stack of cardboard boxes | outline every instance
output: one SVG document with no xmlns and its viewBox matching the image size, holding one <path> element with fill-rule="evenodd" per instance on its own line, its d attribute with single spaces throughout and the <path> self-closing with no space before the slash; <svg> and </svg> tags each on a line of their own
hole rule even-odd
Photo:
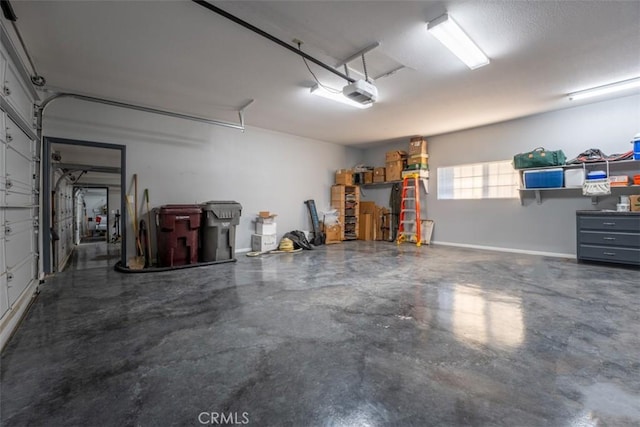
<svg viewBox="0 0 640 427">
<path fill-rule="evenodd" d="M 256 233 L 252 235 L 251 241 L 252 251 L 259 252 L 265 252 L 277 249 L 278 245 L 276 224 L 275 217 L 278 216 L 267 211 L 260 211 L 256 220 Z"/>
<path fill-rule="evenodd" d="M 396 150 L 387 152 L 385 158 L 385 175 L 386 181 L 397 181 L 402 179 L 402 172 L 407 164 L 407 153 L 404 151 L 400 151 Z"/>
<path fill-rule="evenodd" d="M 408 152 L 400 150 L 395 150 L 387 152 L 385 156 L 385 167 L 376 167 L 373 171 L 372 182 L 375 183 L 400 181 L 406 176 L 410 174 L 418 173 L 421 178 L 429 178 L 428 165 L 427 139 L 420 137 L 415 137 L 410 139 Z"/>
<path fill-rule="evenodd" d="M 410 139 L 409 148 L 409 152 L 407 162 L 407 166 L 403 172 L 402 177 L 414 173 L 418 173 L 421 178 L 428 178 L 428 163 L 427 140 L 422 137 L 415 137 Z"/>
<path fill-rule="evenodd" d="M 380 241 L 389 241 L 390 237 L 390 213 L 389 209 L 375 205 L 375 202 L 365 201 L 360 201 L 360 215 L 358 239 L 369 241 L 375 240 Z"/>
</svg>

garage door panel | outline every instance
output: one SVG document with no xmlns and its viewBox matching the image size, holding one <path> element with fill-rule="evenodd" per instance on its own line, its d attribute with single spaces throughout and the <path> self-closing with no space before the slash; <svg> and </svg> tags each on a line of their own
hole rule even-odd
<svg viewBox="0 0 640 427">
<path fill-rule="evenodd" d="M 12 61 L 10 59 L 5 70 L 4 91 L 4 96 L 6 100 L 16 111 L 25 122 L 25 123 L 33 127 L 33 103 L 28 88 L 23 82 L 18 71 Z"/>
<path fill-rule="evenodd" d="M 7 281 L 5 272 L 3 271 L 0 275 L 0 318 L 8 311 L 9 307 L 9 301 Z"/>
<path fill-rule="evenodd" d="M 3 143 L 7 142 L 6 141 L 6 115 L 4 111 L 0 110 L 0 140 Z"/>
<path fill-rule="evenodd" d="M 5 80 L 5 76 L 6 68 L 8 61 L 8 55 L 5 51 L 3 45 L 1 50 L 0 48 L 0 82 L 4 82 Z"/>
<path fill-rule="evenodd" d="M 2 209 L 4 221 L 10 223 L 14 223 L 26 221 L 31 221 L 35 213 L 35 209 L 23 208 L 13 208 L 7 207 Z"/>
<path fill-rule="evenodd" d="M 34 205 L 34 195 L 31 191 L 30 193 L 17 191 L 7 190 L 5 193 L 5 206 L 12 206 L 29 207 Z"/>
<path fill-rule="evenodd" d="M 33 224 L 31 220 L 28 221 L 20 222 L 10 224 L 6 222 L 5 231 L 5 248 L 6 264 L 9 269 L 17 265 L 27 257 L 33 255 L 33 245 L 34 241 L 33 236 Z"/>
<path fill-rule="evenodd" d="M 28 160 L 33 158 L 34 143 L 18 126 L 11 118 L 7 117 L 6 120 L 6 133 L 5 140 L 9 148 L 11 148 Z"/>
<path fill-rule="evenodd" d="M 33 172 L 33 162 L 20 156 L 13 156 L 14 152 L 10 149 L 7 150 L 6 171 L 6 180 L 11 182 L 11 185 L 9 189 L 22 192 L 31 192 L 34 183 Z"/>
<path fill-rule="evenodd" d="M 6 243 L 4 237 L 4 235 L 0 240 L 0 274 L 5 274 L 6 270 L 6 264 L 5 259 L 6 261 L 5 247 Z"/>
<path fill-rule="evenodd" d="M 31 256 L 15 267 L 7 270 L 8 298 L 10 308 L 20 296 L 25 289 L 34 281 L 34 274 L 35 258 Z"/>
<path fill-rule="evenodd" d="M 26 190 L 30 190 L 33 188 L 34 180 L 34 163 L 31 157 L 25 157 L 22 153 L 18 152 L 12 144 L 7 144 L 5 151 L 5 166 L 6 180 L 11 181 L 13 185 L 9 188 Z"/>
</svg>

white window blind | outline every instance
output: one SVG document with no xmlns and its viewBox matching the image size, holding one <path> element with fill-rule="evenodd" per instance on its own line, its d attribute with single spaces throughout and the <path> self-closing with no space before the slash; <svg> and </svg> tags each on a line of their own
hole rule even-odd
<svg viewBox="0 0 640 427">
<path fill-rule="evenodd" d="M 480 163 L 438 168 L 437 173 L 437 196 L 438 200 L 455 199 L 480 199 L 503 198 L 517 198 L 519 177 L 510 160 Z"/>
</svg>

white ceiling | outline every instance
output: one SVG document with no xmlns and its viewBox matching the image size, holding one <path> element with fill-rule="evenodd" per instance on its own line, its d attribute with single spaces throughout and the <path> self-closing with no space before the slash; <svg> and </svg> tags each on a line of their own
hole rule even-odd
<svg viewBox="0 0 640 427">
<path fill-rule="evenodd" d="M 214 2 L 214 4 L 289 43 L 295 38 L 304 41 L 303 50 L 331 66 L 377 40 L 381 45 L 366 56 L 370 75 L 377 76 L 399 64 L 407 68 L 376 81 L 381 100 L 368 110 L 360 110 L 308 95 L 313 79 L 299 56 L 190 1 L 18 1 L 11 3 L 18 17 L 18 25 L 40 72 L 53 87 L 217 119 L 237 121 L 235 109 L 254 98 L 255 102 L 247 111 L 246 124 L 346 145 L 368 144 L 416 135 L 428 136 L 572 106 L 564 94 L 581 89 L 640 76 L 640 1 L 447 1 L 443 2 L 367 1 L 250 1 Z M 447 10 L 492 60 L 488 66 L 471 71 L 426 32 L 426 22 Z M 321 82 L 341 88 L 346 82 L 318 66 L 310 64 Z"/>
</svg>

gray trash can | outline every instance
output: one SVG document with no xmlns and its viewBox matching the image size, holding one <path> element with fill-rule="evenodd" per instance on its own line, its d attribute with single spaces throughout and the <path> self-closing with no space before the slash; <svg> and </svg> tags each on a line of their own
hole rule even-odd
<svg viewBox="0 0 640 427">
<path fill-rule="evenodd" d="M 203 213 L 201 226 L 202 244 L 202 261 L 205 262 L 230 260 L 234 260 L 236 227 L 239 223 L 239 219 L 241 215 L 242 206 L 238 203 L 234 201 L 210 201 L 202 204 Z"/>
</svg>

